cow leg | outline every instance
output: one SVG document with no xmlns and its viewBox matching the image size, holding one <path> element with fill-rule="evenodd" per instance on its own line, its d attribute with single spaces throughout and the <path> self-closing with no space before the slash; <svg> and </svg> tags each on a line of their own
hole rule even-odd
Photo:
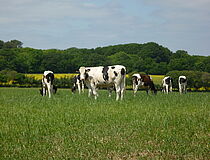
<svg viewBox="0 0 210 160">
<path fill-rule="evenodd" d="M 89 91 L 90 93 L 91 91 L 91 95 L 93 95 L 96 100 L 98 95 L 97 93 L 95 85 L 94 87 L 93 85 Z"/>
<path fill-rule="evenodd" d="M 47 87 L 49 98 L 51 98 L 52 89 L 52 85 L 51 84 L 47 84 Z"/>
<path fill-rule="evenodd" d="M 110 98 L 113 90 L 113 87 L 108 87 L 107 89 L 109 93 L 109 96 Z"/>
<path fill-rule="evenodd" d="M 43 91 L 42 89 L 43 94 L 41 95 L 46 96 L 46 88 L 47 87 L 43 86 Z"/>
<path fill-rule="evenodd" d="M 184 91 L 185 95 L 187 93 L 187 89 L 185 84 L 184 86 Z"/>
<path fill-rule="evenodd" d="M 172 91 L 172 86 L 170 84 L 170 88 L 169 89 L 171 93 Z"/>
<path fill-rule="evenodd" d="M 122 81 L 120 85 L 120 92 L 121 100 L 123 100 L 124 93 L 125 89 L 125 79 L 123 80 Z"/>
<path fill-rule="evenodd" d="M 166 84 L 165 88 L 167 95 L 169 91 L 169 86 L 167 85 Z"/>
<path fill-rule="evenodd" d="M 81 83 L 82 89 L 81 89 L 84 94 L 84 81 L 82 79 Z"/>
<path fill-rule="evenodd" d="M 180 83 L 179 85 L 179 89 L 180 95 L 182 92 L 182 87 Z"/>
<path fill-rule="evenodd" d="M 92 94 L 92 90 L 90 89 L 88 89 L 88 96 L 89 98 Z"/>
<path fill-rule="evenodd" d="M 135 81 L 133 84 L 133 92 L 135 97 L 137 92 L 138 88 L 138 85 L 135 84 Z"/>
<path fill-rule="evenodd" d="M 148 95 L 149 89 L 147 87 L 146 90 L 147 95 Z"/>
<path fill-rule="evenodd" d="M 43 87 L 42 90 L 42 96 L 45 96 L 45 87 Z"/>
<path fill-rule="evenodd" d="M 97 92 L 96 86 L 92 86 L 92 92 L 94 96 L 95 100 L 96 100 L 98 95 Z"/>
<path fill-rule="evenodd" d="M 116 94 L 116 101 L 118 101 L 120 96 L 120 92 L 121 92 L 120 86 L 115 84 Z"/>
<path fill-rule="evenodd" d="M 165 90 L 165 87 L 162 87 L 162 91 L 164 94 Z"/>
<path fill-rule="evenodd" d="M 97 99 L 98 93 L 97 95 L 97 90 L 96 85 L 93 81 L 92 83 L 91 81 L 90 86 L 92 93 L 93 94 L 95 99 Z"/>
<path fill-rule="evenodd" d="M 81 89 L 80 84 L 81 83 L 77 82 L 77 84 L 79 95 L 81 93 Z M 76 80 L 78 81 L 80 80 Z"/>
<path fill-rule="evenodd" d="M 93 94 L 92 91 L 91 86 L 88 84 L 85 85 L 88 87 L 88 97 L 89 97 Z"/>
</svg>

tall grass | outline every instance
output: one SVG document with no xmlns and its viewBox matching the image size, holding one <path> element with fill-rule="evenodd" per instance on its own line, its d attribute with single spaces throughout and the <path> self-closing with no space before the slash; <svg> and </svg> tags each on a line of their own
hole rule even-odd
<svg viewBox="0 0 210 160">
<path fill-rule="evenodd" d="M 96 100 L 87 97 L 87 92 L 83 95 L 72 95 L 69 89 L 58 90 L 58 93 L 51 98 L 40 96 L 37 89 L 0 88 L 0 157 L 3 159 L 99 159 L 209 159 L 209 144 L 210 106 L 209 99 L 210 93 L 189 93 L 185 95 L 181 95 L 174 93 L 167 95 L 160 93 L 156 96 L 148 95 L 144 92 L 138 92 L 137 96 L 134 98 L 131 91 L 127 91 L 123 101 L 115 102 L 115 95 L 109 99 L 107 91 L 99 91 L 99 98 Z"/>
</svg>

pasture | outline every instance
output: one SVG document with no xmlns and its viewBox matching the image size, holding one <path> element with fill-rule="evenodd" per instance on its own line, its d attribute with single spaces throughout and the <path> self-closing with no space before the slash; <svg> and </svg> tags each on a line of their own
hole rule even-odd
<svg viewBox="0 0 210 160">
<path fill-rule="evenodd" d="M 59 89 L 57 94 L 50 99 L 47 97 L 41 97 L 37 88 L 0 88 L 0 155 L 1 159 L 95 159 L 191 159 L 209 159 L 210 125 L 210 93 L 194 92 L 190 92 L 185 95 L 179 95 L 178 91 L 167 95 L 158 92 L 157 96 L 151 95 L 146 95 L 145 91 L 138 91 L 137 96 L 134 98 L 131 91 L 126 91 L 124 101 L 115 101 L 115 94 L 110 99 L 106 90 L 99 91 L 99 98 L 96 100 L 87 97 L 87 93 L 80 95 L 76 94 L 72 95 L 70 89 Z"/>
</svg>

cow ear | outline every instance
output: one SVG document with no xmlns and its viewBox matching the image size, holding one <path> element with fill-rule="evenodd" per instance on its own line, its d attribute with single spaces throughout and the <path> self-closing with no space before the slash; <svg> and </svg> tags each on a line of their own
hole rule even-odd
<svg viewBox="0 0 210 160">
<path fill-rule="evenodd" d="M 88 72 L 91 70 L 89 69 L 84 70 L 87 72 Z"/>
<path fill-rule="evenodd" d="M 79 71 L 76 71 L 76 73 L 79 73 Z"/>
</svg>

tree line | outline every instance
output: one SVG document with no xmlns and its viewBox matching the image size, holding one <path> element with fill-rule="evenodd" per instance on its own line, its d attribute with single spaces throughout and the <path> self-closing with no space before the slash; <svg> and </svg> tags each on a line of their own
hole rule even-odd
<svg viewBox="0 0 210 160">
<path fill-rule="evenodd" d="M 93 49 L 81 48 L 70 48 L 62 50 L 56 49 L 37 49 L 25 47 L 22 47 L 23 43 L 17 40 L 13 40 L 6 42 L 0 40 L 0 70 L 14 70 L 20 73 L 42 73 L 46 70 L 51 70 L 56 73 L 73 73 L 78 70 L 79 66 L 104 66 L 108 65 L 121 64 L 126 66 L 128 72 L 144 72 L 148 74 L 165 74 L 173 70 L 179 70 L 177 71 L 186 70 L 210 72 L 210 56 L 201 56 L 189 55 L 185 50 L 179 50 L 174 53 L 167 48 L 153 42 L 142 44 L 133 43 L 102 47 L 92 48 Z"/>
<path fill-rule="evenodd" d="M 167 75 L 172 77 L 173 88 L 179 89 L 178 88 L 178 77 L 181 75 L 185 75 L 187 78 L 187 84 L 188 90 L 193 89 L 197 90 L 202 87 L 202 90 L 209 90 L 210 84 L 210 73 L 197 71 L 171 71 L 167 73 Z M 1 71 L 0 72 L 0 86 L 5 87 L 40 87 L 41 85 L 41 80 L 34 79 L 36 78 L 34 77 L 29 77 L 24 74 L 16 72 L 17 71 L 7 70 L 3 70 Z M 54 83 L 58 88 L 71 88 L 73 85 L 73 79 L 69 77 L 64 77 L 60 78 L 55 78 Z M 126 88 L 131 90 L 132 86 L 132 73 L 130 73 L 126 79 Z M 162 86 L 158 83 L 159 84 L 155 84 L 155 86 L 157 90 L 161 90 Z"/>
</svg>

